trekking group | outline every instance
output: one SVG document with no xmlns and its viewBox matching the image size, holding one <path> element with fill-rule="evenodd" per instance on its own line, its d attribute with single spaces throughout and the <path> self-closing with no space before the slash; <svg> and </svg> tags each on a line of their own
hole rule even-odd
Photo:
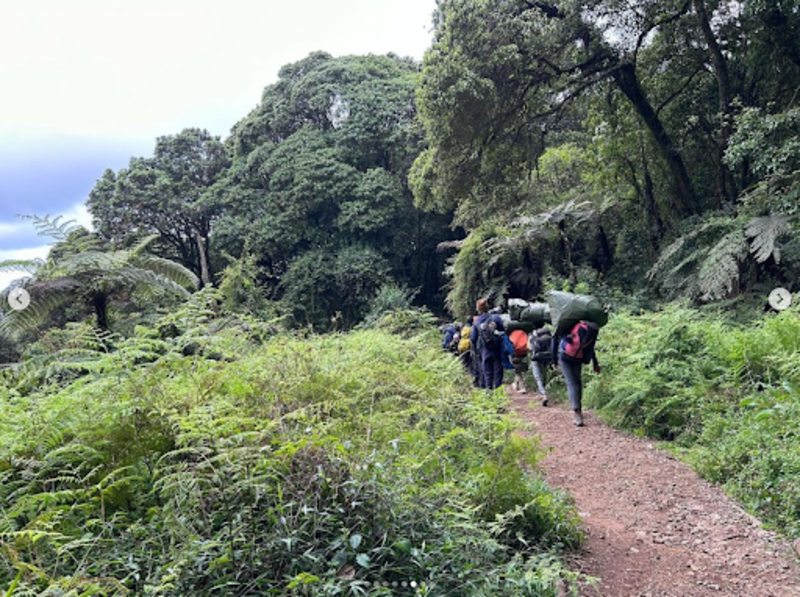
<svg viewBox="0 0 800 597">
<path fill-rule="evenodd" d="M 476 313 L 463 324 L 453 323 L 442 328 L 443 334 L 442 348 L 456 354 L 472 377 L 475 387 L 492 390 L 502 385 L 505 370 L 514 370 L 513 389 L 521 393 L 527 393 L 523 377 L 529 368 L 536 383 L 542 406 L 547 406 L 549 401 L 546 389 L 549 370 L 560 369 L 565 382 L 576 426 L 583 427 L 582 396 L 583 388 L 582 365 L 592 363 L 595 373 L 601 372 L 595 353 L 595 344 L 599 329 L 607 320 L 607 315 L 595 298 L 585 295 L 573 295 L 554 291 L 551 295 L 552 306 L 517 300 L 509 315 L 498 308 L 490 310 L 487 299 L 477 300 Z M 546 323 L 553 320 L 553 331 Z"/>
</svg>

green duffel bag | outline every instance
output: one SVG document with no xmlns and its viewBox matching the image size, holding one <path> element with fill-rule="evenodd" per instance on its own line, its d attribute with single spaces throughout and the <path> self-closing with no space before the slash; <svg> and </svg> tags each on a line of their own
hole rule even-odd
<svg viewBox="0 0 800 597">
<path fill-rule="evenodd" d="M 531 323 L 537 328 L 542 326 L 545 322 L 550 322 L 551 316 L 551 311 L 550 306 L 546 303 L 530 303 L 527 307 L 523 309 L 519 316 L 519 320 Z"/>
<path fill-rule="evenodd" d="M 503 321 L 506 333 L 509 334 L 513 331 L 517 330 L 521 330 L 527 333 L 531 333 L 534 328 L 534 324 L 530 322 L 507 319 L 503 318 Z"/>
<path fill-rule="evenodd" d="M 557 334 L 562 335 L 567 334 L 575 324 L 582 320 L 592 321 L 602 328 L 608 321 L 608 314 L 596 297 L 589 295 L 581 295 L 558 291 L 551 291 L 548 296 L 551 318 Z"/>
<path fill-rule="evenodd" d="M 523 310 L 528 307 L 531 303 L 523 299 L 515 298 L 509 298 L 508 301 L 508 312 L 510 316 L 511 320 L 519 321 L 521 319 L 520 316 Z"/>
</svg>

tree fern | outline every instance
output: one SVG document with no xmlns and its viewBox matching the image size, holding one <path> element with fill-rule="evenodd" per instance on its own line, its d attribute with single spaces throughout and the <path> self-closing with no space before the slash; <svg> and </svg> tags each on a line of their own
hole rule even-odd
<svg viewBox="0 0 800 597">
<path fill-rule="evenodd" d="M 649 279 L 655 282 L 672 297 L 680 294 L 705 301 L 716 300 L 735 294 L 743 267 L 750 253 L 757 263 L 763 263 L 772 257 L 777 264 L 780 260 L 779 238 L 791 232 L 792 217 L 778 214 L 751 218 L 724 213 L 715 213 L 707 216 L 662 250 L 660 257 L 648 272 Z"/>
<path fill-rule="evenodd" d="M 45 263 L 44 260 L 36 258 L 31 260 L 7 260 L 0 263 L 0 272 L 20 272 L 33 274 Z"/>
<path fill-rule="evenodd" d="M 780 263 L 780 250 L 777 244 L 778 239 L 791 231 L 791 225 L 792 217 L 777 214 L 753 218 L 749 221 L 745 229 L 745 233 L 750 240 L 750 250 L 757 262 L 762 263 L 772 256 L 776 263 Z"/>
<path fill-rule="evenodd" d="M 741 229 L 737 229 L 724 236 L 711 250 L 702 262 L 698 271 L 700 295 L 703 300 L 714 300 L 726 297 L 732 293 L 740 275 L 740 263 L 746 257 L 748 249 L 745 237 Z"/>
<path fill-rule="evenodd" d="M 48 316 L 68 302 L 83 303 L 95 311 L 97 326 L 107 329 L 107 307 L 112 295 L 128 294 L 133 289 L 151 300 L 169 295 L 188 296 L 189 290 L 198 287 L 198 279 L 190 270 L 176 263 L 146 254 L 145 249 L 156 237 L 146 237 L 130 250 L 103 251 L 98 237 L 69 222 L 60 223 L 60 217 L 52 220 L 47 216 L 41 218 L 35 216 L 31 218 L 40 234 L 47 234 L 59 241 L 46 261 L 17 261 L 0 263 L 0 269 L 22 269 L 34 275 L 19 283 L 31 293 L 31 304 L 26 310 L 12 313 L 0 320 L 0 333 L 13 333 L 33 329 L 42 324 Z M 0 293 L 0 299 L 7 299 L 9 289 Z"/>
<path fill-rule="evenodd" d="M 730 214 L 722 213 L 714 213 L 697 223 L 685 234 L 678 238 L 662 250 L 660 257 L 648 272 L 648 278 L 654 282 L 670 297 L 681 295 L 697 298 L 714 296 L 719 298 L 722 289 L 732 287 L 739 275 L 738 263 L 734 268 L 733 260 L 740 260 L 743 256 L 738 253 L 740 248 L 735 239 L 741 239 L 744 243 L 744 236 L 739 220 Z M 743 255 L 746 256 L 746 244 Z"/>
</svg>

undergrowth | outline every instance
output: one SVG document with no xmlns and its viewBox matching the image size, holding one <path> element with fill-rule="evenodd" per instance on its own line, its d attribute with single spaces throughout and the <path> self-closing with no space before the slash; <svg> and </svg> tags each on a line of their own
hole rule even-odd
<svg viewBox="0 0 800 597">
<path fill-rule="evenodd" d="M 587 376 L 587 405 L 595 407 L 606 421 L 636 434 L 673 442 L 669 445 L 704 477 L 723 486 L 727 492 L 768 523 L 794 538 L 800 536 L 800 420 L 800 310 L 795 306 L 778 314 L 769 314 L 747 325 L 736 324 L 719 314 L 707 313 L 676 305 L 642 315 L 617 314 L 602 331 L 598 342 L 598 355 L 604 368 L 601 376 Z"/>
<path fill-rule="evenodd" d="M 56 341 L 57 351 L 15 371 L 5 371 L 0 396 L 0 583 L 7 597 L 29 595 L 556 595 L 577 581 L 553 553 L 581 542 L 576 513 L 566 497 L 523 470 L 535 465 L 541 454 L 536 444 L 511 433 L 520 424 L 502 413 L 505 395 L 468 391 L 458 363 L 440 351 L 420 314 L 394 314 L 374 329 L 347 334 L 302 338 L 270 332 L 242 321 L 210 332 L 211 314 L 191 320 L 185 312 L 131 338 L 93 338 L 83 346 Z M 407 321 L 419 321 L 420 332 L 405 338 L 385 331 Z M 43 366 L 59 373 L 47 379 Z"/>
</svg>

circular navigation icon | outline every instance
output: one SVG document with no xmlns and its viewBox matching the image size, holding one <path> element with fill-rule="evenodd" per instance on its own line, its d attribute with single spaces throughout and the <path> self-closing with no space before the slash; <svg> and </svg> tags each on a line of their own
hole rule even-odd
<svg viewBox="0 0 800 597">
<path fill-rule="evenodd" d="M 11 290 L 8 295 L 8 301 L 11 308 L 17 311 L 21 311 L 27 308 L 30 304 L 30 294 L 23 288 L 18 287 Z"/>
<path fill-rule="evenodd" d="M 770 306 L 775 310 L 780 311 L 784 310 L 790 306 L 792 302 L 792 295 L 786 288 L 778 287 L 771 292 L 768 298 Z"/>
</svg>

